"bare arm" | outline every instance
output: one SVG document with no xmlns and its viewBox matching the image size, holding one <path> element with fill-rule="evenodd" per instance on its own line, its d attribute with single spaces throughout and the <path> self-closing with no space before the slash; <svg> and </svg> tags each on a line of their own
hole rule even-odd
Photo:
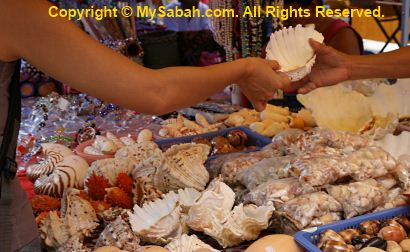
<svg viewBox="0 0 410 252">
<path fill-rule="evenodd" d="M 160 114 L 201 101 L 232 83 L 240 84 L 245 93 L 259 109 L 263 109 L 263 102 L 269 99 L 276 88 L 280 88 L 282 83 L 286 83 L 287 79 L 281 77 L 271 70 L 278 67 L 276 63 L 257 59 L 240 60 L 233 62 L 204 68 L 188 67 L 167 68 L 160 70 L 152 70 L 136 65 L 126 58 L 96 42 L 70 22 L 62 19 L 48 17 L 49 3 L 43 0 L 0 0 L 0 60 L 13 60 L 21 57 L 26 59 L 46 73 L 61 81 L 70 85 L 74 88 L 103 99 L 144 113 Z"/>
<path fill-rule="evenodd" d="M 337 33 L 327 45 L 330 46 L 339 51 L 350 55 L 360 55 L 361 51 L 360 45 L 358 40 L 354 32 L 354 31 L 349 28 L 340 29 Z"/>
</svg>

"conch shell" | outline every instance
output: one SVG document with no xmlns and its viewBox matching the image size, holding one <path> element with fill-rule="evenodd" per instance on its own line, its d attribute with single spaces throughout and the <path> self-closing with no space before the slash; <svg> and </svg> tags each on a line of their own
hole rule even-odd
<svg viewBox="0 0 410 252">
<path fill-rule="evenodd" d="M 207 244 L 202 241 L 195 235 L 187 236 L 189 235 L 183 234 L 182 236 L 177 238 L 173 240 L 167 245 L 164 247 L 167 249 L 171 252 L 194 252 L 199 249 L 206 249 L 212 252 L 216 252 L 219 250 L 216 250 Z"/>
<path fill-rule="evenodd" d="M 212 228 L 212 224 L 213 220 L 209 217 L 212 215 L 217 221 L 222 222 L 229 213 L 234 205 L 235 199 L 235 194 L 233 190 L 228 186 L 224 183 L 217 179 L 211 183 L 208 187 L 196 201 L 189 210 L 188 215 L 186 221 L 187 225 L 192 229 L 196 231 L 204 231 L 205 228 Z"/>
<path fill-rule="evenodd" d="M 210 218 L 213 222 L 212 228 L 205 228 L 204 232 L 215 239 L 223 248 L 234 246 L 246 241 L 257 239 L 261 231 L 268 227 L 268 223 L 275 208 L 271 205 L 258 207 L 254 205 L 246 205 L 240 204 L 234 208 L 222 223 L 212 216 Z"/>
<path fill-rule="evenodd" d="M 44 175 L 37 179 L 34 185 L 35 192 L 38 194 L 44 194 L 56 197 L 60 197 L 63 193 L 64 189 L 69 188 L 83 188 L 84 184 L 84 179 L 86 175 L 88 167 L 88 163 L 81 157 L 74 155 L 64 157 L 62 161 L 57 163 L 52 173 L 48 175 Z"/>
<path fill-rule="evenodd" d="M 314 51 L 309 44 L 308 40 L 311 38 L 321 43 L 324 39 L 323 35 L 310 26 L 308 27 L 302 27 L 300 24 L 295 27 L 285 28 L 272 34 L 269 42 L 266 48 L 266 58 L 270 60 L 274 60 L 278 61 L 281 68 L 280 70 L 289 76 L 292 81 L 297 81 L 309 74 L 314 64 L 316 56 L 315 57 Z"/>
<path fill-rule="evenodd" d="M 42 224 L 39 229 L 40 235 L 45 244 L 49 247 L 53 247 L 55 248 L 63 246 L 69 238 L 69 233 L 66 225 L 63 219 L 59 218 L 57 211 L 51 211 L 44 220 Z"/>
<path fill-rule="evenodd" d="M 188 231 L 184 223 L 181 223 L 180 219 L 181 215 L 181 207 L 179 204 L 179 199 L 178 195 L 172 192 L 164 196 L 164 198 L 145 204 L 142 208 L 137 205 L 134 206 L 134 213 L 128 212 L 129 217 L 132 230 L 140 237 L 146 241 L 149 242 L 160 245 L 164 245 L 170 242 L 174 238 L 179 236 Z"/>
</svg>

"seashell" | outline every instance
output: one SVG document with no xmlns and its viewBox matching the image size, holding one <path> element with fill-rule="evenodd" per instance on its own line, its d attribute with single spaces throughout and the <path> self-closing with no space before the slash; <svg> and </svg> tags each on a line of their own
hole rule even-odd
<svg viewBox="0 0 410 252">
<path fill-rule="evenodd" d="M 271 205 L 258 207 L 254 205 L 246 205 L 240 204 L 233 209 L 222 223 L 212 215 L 210 217 L 213 221 L 212 228 L 204 228 L 204 233 L 215 239 L 224 248 L 237 245 L 243 242 L 257 239 L 261 231 L 268 227 L 268 223 L 275 208 Z"/>
<path fill-rule="evenodd" d="M 160 135 L 158 136 L 164 137 L 168 136 L 169 132 L 170 131 L 166 128 L 161 128 L 158 133 Z"/>
<path fill-rule="evenodd" d="M 400 245 L 404 252 L 405 251 L 410 251 L 410 239 L 407 239 L 403 240 L 401 243 L 400 241 Z"/>
<path fill-rule="evenodd" d="M 214 155 L 230 153 L 235 152 L 238 150 L 230 144 L 227 138 L 226 138 L 222 136 L 217 136 L 212 139 L 211 143 L 213 146 L 212 154 Z"/>
<path fill-rule="evenodd" d="M 395 217 L 394 220 L 398 222 L 405 230 L 405 231 L 409 232 L 410 230 L 410 222 L 408 218 L 404 216 L 398 216 L 400 217 Z"/>
<path fill-rule="evenodd" d="M 143 129 L 143 130 L 139 132 L 137 139 L 137 143 L 141 143 L 147 141 L 152 141 L 153 139 L 153 134 L 151 130 L 147 129 Z"/>
<path fill-rule="evenodd" d="M 145 160 L 154 155 L 161 155 L 162 153 L 158 146 L 153 142 L 149 141 L 139 143 L 127 146 L 118 150 L 115 156 L 116 158 L 121 157 L 125 157 L 134 159 L 135 164 L 137 164 L 144 160 Z"/>
<path fill-rule="evenodd" d="M 386 250 L 387 246 L 387 241 L 379 237 L 374 237 L 370 239 L 362 245 L 361 249 L 368 247 L 373 247 L 378 248 L 384 250 Z"/>
<path fill-rule="evenodd" d="M 345 240 L 342 235 L 339 234 L 333 230 L 329 229 L 327 230 L 326 230 L 320 234 L 320 239 L 318 245 L 319 248 L 323 248 L 325 244 L 329 241 L 334 241 L 339 242 L 342 244 L 346 243 L 345 242 Z"/>
<path fill-rule="evenodd" d="M 232 146 L 236 147 L 243 146 L 243 147 L 247 144 L 248 140 L 248 137 L 245 132 L 244 132 L 240 130 L 235 130 L 230 132 L 229 132 L 226 138 Z"/>
<path fill-rule="evenodd" d="M 96 155 L 104 155 L 104 153 L 102 153 L 102 151 L 92 146 L 88 146 L 84 148 L 84 152 L 85 154 Z"/>
<path fill-rule="evenodd" d="M 209 174 L 204 165 L 203 165 L 209 153 L 210 149 L 208 145 L 187 143 L 187 144 L 174 145 L 165 152 L 164 155 L 149 161 L 140 167 L 136 167 L 136 171 L 143 170 L 151 170 L 152 181 L 154 186 L 163 192 L 167 192 L 171 190 L 175 190 L 188 187 L 202 191 L 205 187 L 209 180 Z M 155 163 L 150 164 L 151 161 Z"/>
<path fill-rule="evenodd" d="M 387 241 L 387 245 L 386 252 L 403 252 L 402 248 L 400 246 L 397 242 L 393 241 Z"/>
<path fill-rule="evenodd" d="M 360 133 L 374 140 L 379 140 L 384 138 L 387 134 L 391 134 L 395 132 L 397 127 L 399 124 L 399 119 L 397 114 L 394 114 L 390 113 L 385 117 L 383 117 L 376 115 L 371 122 L 362 129 Z"/>
<path fill-rule="evenodd" d="M 140 240 L 133 232 L 130 227 L 124 219 L 119 215 L 114 221 L 109 223 L 101 233 L 96 243 L 96 247 L 109 246 L 114 246 L 120 249 L 131 251 L 135 251 L 140 248 Z"/>
<path fill-rule="evenodd" d="M 356 251 L 355 248 L 349 247 L 349 245 L 343 242 L 339 241 L 331 240 L 329 240 L 325 242 L 320 248 L 323 252 L 352 252 Z"/>
<path fill-rule="evenodd" d="M 150 178 L 146 177 L 138 177 L 135 181 L 134 183 L 132 193 L 133 191 L 133 200 L 134 204 L 141 206 L 146 202 L 150 202 L 162 197 L 163 193 L 152 185 L 151 180 Z"/>
<path fill-rule="evenodd" d="M 410 88 L 406 80 L 400 80 L 393 85 L 389 85 L 383 84 L 378 86 L 372 96 L 368 98 L 370 102 L 373 113 L 375 115 L 385 116 L 389 113 L 398 114 L 400 118 L 407 117 L 410 115 L 410 103 L 408 99 L 408 95 L 410 92 Z"/>
<path fill-rule="evenodd" d="M 83 242 L 80 241 L 79 237 L 75 236 L 72 236 L 64 245 L 64 246 L 58 248 L 57 251 L 58 252 L 74 251 L 77 252 L 91 252 L 92 250 L 84 246 Z"/>
<path fill-rule="evenodd" d="M 106 136 L 109 140 L 113 141 L 117 148 L 118 149 L 119 149 L 125 146 L 125 144 L 116 136 L 112 133 L 107 131 Z"/>
<path fill-rule="evenodd" d="M 400 134 L 400 135 L 396 136 L 392 134 L 389 134 L 385 136 L 382 140 L 378 141 L 376 141 L 376 144 L 391 154 L 394 158 L 398 158 L 402 155 L 409 154 L 410 152 L 410 132 L 405 131 Z"/>
<path fill-rule="evenodd" d="M 121 142 L 126 146 L 128 146 L 132 145 L 136 143 L 134 139 L 130 137 L 120 137 Z"/>
<path fill-rule="evenodd" d="M 49 174 L 54 171 L 56 164 L 62 161 L 64 157 L 64 155 L 60 153 L 62 152 L 51 150 L 53 149 L 49 149 L 44 151 L 48 154 L 45 154 L 46 156 L 45 160 L 37 164 L 30 165 L 27 169 L 27 176 L 29 180 L 33 182 L 41 176 Z"/>
<path fill-rule="evenodd" d="M 231 188 L 224 183 L 217 179 L 212 182 L 196 201 L 189 210 L 187 219 L 186 220 L 187 225 L 192 229 L 196 231 L 204 231 L 205 228 L 212 228 L 213 221 L 222 222 L 229 213 L 234 205 L 235 199 L 235 194 Z M 214 216 L 211 219 L 210 216 Z"/>
<path fill-rule="evenodd" d="M 105 200 L 110 204 L 126 209 L 131 209 L 133 205 L 133 200 L 131 196 L 123 190 L 117 187 L 111 187 L 113 188 L 108 188 L 106 189 L 107 193 L 105 196 Z"/>
<path fill-rule="evenodd" d="M 378 236 L 384 239 L 384 240 L 391 241 L 401 242 L 403 240 L 407 238 L 407 235 L 403 228 L 400 226 L 401 227 L 393 226 L 384 226 L 379 232 Z"/>
<path fill-rule="evenodd" d="M 93 252 L 127 252 L 129 251 L 121 250 L 118 248 L 114 246 L 102 246 L 104 247 L 100 247 L 94 250 Z M 137 252 L 138 252 L 143 250 L 137 250 Z"/>
<path fill-rule="evenodd" d="M 83 188 L 84 184 L 84 179 L 86 175 L 88 167 L 88 163 L 80 157 L 75 155 L 66 156 L 61 162 L 57 163 L 52 173 L 48 175 L 44 175 L 37 179 L 34 185 L 35 192 L 38 194 L 43 194 L 52 196 L 56 197 L 60 197 L 63 193 L 64 189 L 69 188 Z"/>
<path fill-rule="evenodd" d="M 164 245 L 168 243 L 173 239 L 187 232 L 185 224 L 180 222 L 181 208 L 178 201 L 178 195 L 173 192 L 171 192 L 163 196 L 163 199 L 158 199 L 153 202 L 145 203 L 142 208 L 137 205 L 134 206 L 134 213 L 128 212 L 132 229 L 137 235 L 146 241 L 149 242 L 160 245 Z"/>
<path fill-rule="evenodd" d="M 66 243 L 70 236 L 66 225 L 63 219 L 61 219 L 56 211 L 50 211 L 45 219 L 39 229 L 40 236 L 44 242 L 48 247 L 57 248 L 62 246 Z"/>
<path fill-rule="evenodd" d="M 200 125 L 201 127 L 205 127 L 205 128 L 210 126 L 208 121 L 207 120 L 202 114 L 198 113 L 195 114 L 195 119 L 196 123 Z"/>
<path fill-rule="evenodd" d="M 352 238 L 360 235 L 360 232 L 356 229 L 347 229 L 340 232 L 339 233 L 339 234 L 347 244 L 351 244 L 352 242 Z"/>
<path fill-rule="evenodd" d="M 373 236 L 367 234 L 363 234 L 358 236 L 353 237 L 351 241 L 352 245 L 359 247 L 360 246 L 372 238 Z"/>
<path fill-rule="evenodd" d="M 165 246 L 165 248 L 169 250 L 171 252 L 194 252 L 198 250 L 199 249 L 207 249 L 211 252 L 215 252 L 218 251 L 213 248 L 207 244 L 203 242 L 195 235 L 187 236 L 189 235 L 183 234 L 182 236 L 172 240 L 170 243 Z"/>
<path fill-rule="evenodd" d="M 179 202 L 180 202 L 181 207 L 189 209 L 193 206 L 201 195 L 201 193 L 196 190 L 192 188 L 186 188 L 184 189 L 178 189 Z"/>
<path fill-rule="evenodd" d="M 130 174 L 135 164 L 135 160 L 130 158 L 119 157 L 117 158 L 111 158 L 99 160 L 94 161 L 91 165 L 87 172 L 87 176 L 86 176 L 85 180 L 88 180 L 91 176 L 94 172 L 96 175 L 101 176 L 107 179 L 111 185 L 116 185 L 117 181 L 117 178 L 120 173 Z M 87 186 L 85 189 L 87 190 Z"/>
<path fill-rule="evenodd" d="M 69 148 L 65 146 L 60 144 L 50 143 L 41 143 L 42 151 L 46 156 L 50 155 L 51 152 L 56 153 L 58 153 L 63 156 L 67 156 L 74 155 L 73 151 Z"/>
<path fill-rule="evenodd" d="M 118 149 L 118 148 L 114 141 L 103 136 L 97 135 L 92 145 L 94 147 L 97 149 L 99 149 L 103 154 L 108 155 L 114 155 Z"/>
<path fill-rule="evenodd" d="M 359 228 L 362 233 L 370 235 L 375 235 L 379 232 L 380 228 L 380 222 L 376 220 L 367 220 L 369 221 L 365 221 L 359 224 Z"/>
<path fill-rule="evenodd" d="M 208 140 L 210 139 L 199 137 L 197 137 L 193 139 L 192 142 L 196 144 L 204 144 L 208 146 L 212 149 L 212 145 L 210 141 Z"/>
<path fill-rule="evenodd" d="M 302 27 L 300 24 L 295 27 L 285 28 L 272 34 L 269 42 L 266 48 L 266 58 L 270 60 L 276 60 L 281 67 L 280 71 L 284 72 L 293 81 L 297 81 L 309 74 L 313 65 L 314 65 L 315 59 L 314 51 L 311 47 L 308 41 L 311 38 L 321 43 L 323 42 L 324 38 L 321 33 L 315 31 L 314 27 Z"/>
</svg>

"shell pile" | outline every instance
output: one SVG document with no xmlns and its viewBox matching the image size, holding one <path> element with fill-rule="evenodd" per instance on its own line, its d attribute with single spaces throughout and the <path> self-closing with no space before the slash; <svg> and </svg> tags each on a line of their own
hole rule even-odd
<svg viewBox="0 0 410 252">
<path fill-rule="evenodd" d="M 279 70 L 288 75 L 292 81 L 297 81 L 309 74 L 315 62 L 316 57 L 313 50 L 308 41 L 310 38 L 321 43 L 322 43 L 324 39 L 323 35 L 315 30 L 313 26 L 304 27 L 298 25 L 295 27 L 289 27 L 275 32 L 271 35 L 270 40 L 266 48 L 266 58 L 270 60 L 276 60 L 282 68 Z"/>
<path fill-rule="evenodd" d="M 219 250 L 216 250 L 207 244 L 203 242 L 195 235 L 187 236 L 189 235 L 184 234 L 183 235 L 179 237 L 174 239 L 168 244 L 164 247 L 167 249 L 171 252 L 194 252 L 199 249 L 206 249 L 212 252 L 216 252 Z"/>
</svg>

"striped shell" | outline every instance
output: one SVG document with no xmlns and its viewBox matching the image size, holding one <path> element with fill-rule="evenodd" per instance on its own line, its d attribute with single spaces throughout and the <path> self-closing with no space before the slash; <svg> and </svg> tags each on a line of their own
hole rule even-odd
<svg viewBox="0 0 410 252">
<path fill-rule="evenodd" d="M 140 240 L 133 232 L 130 227 L 122 217 L 118 216 L 114 221 L 107 225 L 100 235 L 96 243 L 96 247 L 110 246 L 114 246 L 120 249 L 131 251 L 135 251 L 140 248 Z"/>
<path fill-rule="evenodd" d="M 55 197 L 61 197 L 65 188 L 83 188 L 84 184 L 84 180 L 88 167 L 88 165 L 86 161 L 80 157 L 75 155 L 73 155 L 64 157 L 62 161 L 57 163 L 54 170 L 51 174 L 42 176 L 37 179 L 34 185 L 35 191 L 38 194 L 42 194 L 49 195 Z"/>
<path fill-rule="evenodd" d="M 214 252 L 218 251 L 213 248 L 199 239 L 196 235 L 193 235 L 189 236 L 185 234 L 181 235 L 183 236 L 177 238 L 173 240 L 167 245 L 164 247 L 167 249 L 171 252 L 194 252 L 199 249 L 206 249 L 210 251 L 210 252 Z"/>
</svg>

